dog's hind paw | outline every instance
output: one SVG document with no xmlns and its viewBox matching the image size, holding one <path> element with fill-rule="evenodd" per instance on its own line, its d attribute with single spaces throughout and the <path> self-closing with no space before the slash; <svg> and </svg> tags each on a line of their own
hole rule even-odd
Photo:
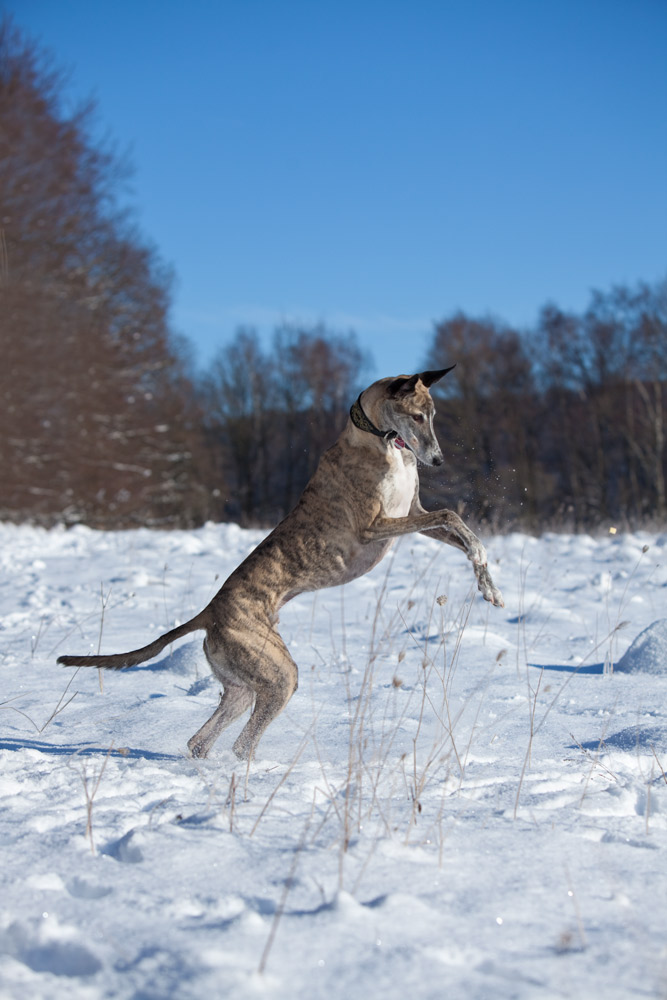
<svg viewBox="0 0 667 1000">
<path fill-rule="evenodd" d="M 247 761 L 251 759 L 252 755 L 252 750 L 246 745 L 241 743 L 237 740 L 233 746 L 233 751 L 238 760 L 243 761 Z"/>
</svg>

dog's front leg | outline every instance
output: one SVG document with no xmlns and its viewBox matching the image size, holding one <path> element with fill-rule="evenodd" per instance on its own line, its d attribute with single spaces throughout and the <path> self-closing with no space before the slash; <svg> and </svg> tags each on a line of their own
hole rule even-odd
<svg viewBox="0 0 667 1000">
<path fill-rule="evenodd" d="M 504 603 L 501 592 L 495 587 L 488 569 L 486 551 L 481 541 L 465 524 L 459 516 L 452 511 L 446 510 L 427 512 L 422 509 L 417 509 L 406 517 L 398 518 L 378 517 L 364 532 L 364 540 L 384 539 L 411 533 L 423 533 L 440 541 L 458 548 L 465 553 L 472 564 L 479 589 L 484 599 L 499 607 L 503 607 Z"/>
<path fill-rule="evenodd" d="M 455 533 L 450 530 L 441 528 L 426 530 L 420 532 L 443 543 L 452 545 L 462 550 L 471 562 L 477 582 L 478 589 L 484 598 L 495 606 L 504 607 L 504 601 L 500 591 L 493 582 L 488 566 L 487 554 L 484 546 L 477 536 L 461 521 L 461 525 L 465 530 L 465 543 L 462 539 L 460 529 Z"/>
<path fill-rule="evenodd" d="M 442 542 L 461 549 L 472 563 L 479 590 L 485 600 L 499 607 L 505 607 L 501 592 L 494 584 L 489 571 L 486 549 L 481 541 L 459 516 L 450 511 L 446 512 L 451 515 L 446 527 L 421 532 Z M 420 502 L 417 490 L 412 504 L 411 513 L 426 513 Z"/>
</svg>

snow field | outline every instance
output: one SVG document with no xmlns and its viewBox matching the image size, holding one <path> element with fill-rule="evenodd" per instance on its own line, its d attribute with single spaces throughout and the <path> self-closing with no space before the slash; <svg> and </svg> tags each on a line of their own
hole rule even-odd
<svg viewBox="0 0 667 1000">
<path fill-rule="evenodd" d="M 211 713 L 219 696 L 195 636 L 149 664 L 121 673 L 56 667 L 59 653 L 115 652 L 142 644 L 200 609 L 262 535 L 229 525 L 208 525 L 193 533 L 64 531 L 0 525 L 0 723 L 0 840 L 3 858 L 0 903 L 0 998 L 193 998 L 198 997 L 363 998 L 605 998 L 667 997 L 667 652 L 660 624 L 634 645 L 638 635 L 667 617 L 667 536 L 640 532 L 612 537 L 511 535 L 484 540 L 506 609 L 492 608 L 475 595 L 470 567 L 462 555 L 422 536 L 404 539 L 372 574 L 343 588 L 300 597 L 282 610 L 280 630 L 300 668 L 299 689 L 283 714 L 270 726 L 250 767 L 238 762 L 229 749 L 244 720 L 222 735 L 208 761 L 189 760 L 185 743 Z"/>
</svg>

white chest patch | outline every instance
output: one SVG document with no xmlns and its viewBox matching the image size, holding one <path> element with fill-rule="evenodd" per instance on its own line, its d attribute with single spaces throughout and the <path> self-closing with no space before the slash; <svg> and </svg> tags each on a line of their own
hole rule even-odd
<svg viewBox="0 0 667 1000">
<path fill-rule="evenodd" d="M 404 460 L 402 454 L 397 454 L 392 464 L 391 469 L 384 478 L 381 486 L 382 498 L 385 516 L 394 517 L 405 517 L 409 512 L 415 493 L 418 479 L 416 462 Z"/>
</svg>

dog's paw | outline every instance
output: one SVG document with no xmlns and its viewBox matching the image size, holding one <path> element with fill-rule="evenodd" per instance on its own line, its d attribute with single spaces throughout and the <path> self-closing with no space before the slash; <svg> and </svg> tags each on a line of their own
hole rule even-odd
<svg viewBox="0 0 667 1000">
<path fill-rule="evenodd" d="M 485 598 L 490 601 L 494 606 L 504 608 L 504 600 L 501 591 L 493 585 L 491 595 L 492 596 Z"/>
<path fill-rule="evenodd" d="M 476 572 L 478 583 L 478 588 L 484 599 L 489 602 L 498 607 L 504 607 L 504 601 L 500 590 L 494 584 L 486 565 L 479 568 Z"/>
<path fill-rule="evenodd" d="M 247 761 L 251 759 L 252 753 L 252 748 L 248 746 L 245 742 L 241 742 L 240 737 L 233 745 L 232 749 L 236 757 L 240 761 Z"/>
<path fill-rule="evenodd" d="M 187 745 L 188 746 L 189 756 L 196 759 L 204 759 L 207 755 L 207 749 L 203 743 L 197 742 L 190 740 Z"/>
</svg>

